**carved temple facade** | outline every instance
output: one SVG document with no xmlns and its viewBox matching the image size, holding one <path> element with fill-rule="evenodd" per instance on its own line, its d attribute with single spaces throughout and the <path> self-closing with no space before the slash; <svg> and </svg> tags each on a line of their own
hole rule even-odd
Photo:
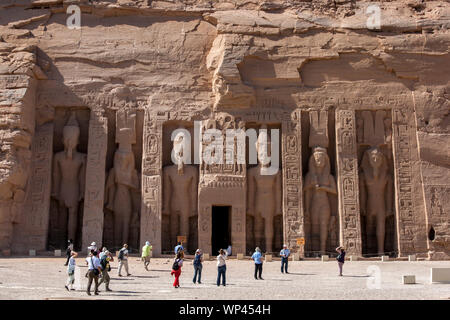
<svg viewBox="0 0 450 320">
<path fill-rule="evenodd" d="M 126 243 L 136 252 L 148 240 L 153 246 L 153 255 L 171 254 L 179 236 L 186 237 L 185 247 L 191 254 L 198 248 L 212 255 L 231 244 L 233 254 L 252 252 L 257 245 L 267 252 L 279 252 L 285 242 L 301 258 L 333 253 L 336 246 L 343 245 L 349 255 L 403 257 L 413 254 L 434 259 L 450 258 L 449 130 L 448 32 L 438 32 L 438 26 L 414 26 L 425 30 L 407 35 L 396 24 L 386 31 L 378 32 L 313 23 L 304 15 L 295 16 L 272 9 L 225 10 L 220 8 L 204 9 L 142 8 L 80 3 L 88 29 L 65 31 L 63 5 L 56 2 L 48 7 L 36 5 L 29 13 L 14 5 L 6 10 L 26 16 L 23 24 L 2 26 L 0 77 L 0 165 L 0 251 L 5 255 L 65 248 L 67 240 L 72 238 L 78 251 L 94 241 L 111 249 Z M 279 154 L 279 174 L 262 177 L 259 165 L 232 163 L 217 164 L 195 163 L 178 166 L 172 162 L 173 130 L 183 127 L 195 140 L 196 124 L 203 130 L 254 129 L 259 135 L 263 128 L 279 130 Z M 32 11 L 53 12 L 46 22 L 28 16 Z M 208 143 L 197 146 L 192 142 L 191 161 Z M 332 21 L 339 20 L 323 8 L 323 15 Z M 111 31 L 95 22 L 93 18 L 111 26 Z M 245 149 L 248 163 L 248 147 L 255 142 L 247 140 Z M 268 27 L 260 20 L 259 14 L 266 16 Z M 404 5 L 394 2 L 385 10 Z"/>
</svg>

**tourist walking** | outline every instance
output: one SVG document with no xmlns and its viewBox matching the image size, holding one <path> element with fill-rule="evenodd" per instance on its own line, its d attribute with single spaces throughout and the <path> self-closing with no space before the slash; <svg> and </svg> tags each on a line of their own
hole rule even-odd
<svg viewBox="0 0 450 320">
<path fill-rule="evenodd" d="M 281 273 L 285 272 L 287 275 L 288 271 L 288 259 L 290 255 L 290 250 L 288 249 L 286 243 L 285 245 L 284 243 L 283 248 L 280 252 L 281 262 Z"/>
<path fill-rule="evenodd" d="M 174 249 L 175 256 L 176 255 L 177 255 L 179 251 L 184 251 L 184 249 L 181 242 L 178 242 Z"/>
<path fill-rule="evenodd" d="M 195 253 L 194 261 L 193 262 L 194 270 L 194 274 L 193 283 L 195 284 L 197 280 L 197 274 L 198 276 L 198 283 L 201 284 L 201 277 L 202 269 L 203 255 L 202 251 L 199 249 L 197 249 Z"/>
<path fill-rule="evenodd" d="M 106 247 L 103 247 L 103 249 L 99 257 L 100 259 L 100 263 L 102 270 L 102 277 L 99 282 L 99 287 L 104 281 L 105 285 L 106 291 L 112 291 L 109 287 L 110 281 L 110 277 L 108 272 L 111 271 L 110 262 L 114 261 L 112 254 L 108 251 Z"/>
<path fill-rule="evenodd" d="M 148 268 L 149 263 L 150 265 L 150 260 L 152 248 L 149 241 L 146 241 L 145 245 L 142 247 L 142 251 L 141 260 L 144 262 L 144 266 L 147 271 L 149 271 Z"/>
<path fill-rule="evenodd" d="M 258 277 L 259 279 L 263 280 L 262 275 L 262 266 L 263 262 L 262 261 L 262 256 L 261 251 L 259 247 L 256 247 L 254 252 L 251 258 L 252 259 L 254 260 L 255 266 L 254 277 L 257 281 Z"/>
<path fill-rule="evenodd" d="M 68 291 L 71 290 L 75 290 L 73 287 L 73 286 L 75 279 L 75 271 L 76 263 L 75 258 L 77 257 L 77 253 L 75 251 L 71 251 L 70 256 L 68 262 L 68 266 L 67 270 L 68 274 L 68 278 L 65 287 Z"/>
<path fill-rule="evenodd" d="M 126 244 L 124 244 L 122 248 L 119 252 L 118 259 L 119 263 L 118 272 L 118 276 L 122 277 L 121 273 L 122 267 L 124 267 L 128 277 L 129 275 L 130 277 L 128 262 L 128 245 Z"/>
<path fill-rule="evenodd" d="M 88 264 L 88 276 L 87 295 L 91 295 L 90 291 L 92 283 L 93 280 L 95 284 L 94 293 L 96 295 L 98 295 L 98 279 L 102 271 L 100 263 L 100 258 L 99 260 L 97 251 L 94 251 L 90 256 L 86 258 L 86 260 Z"/>
<path fill-rule="evenodd" d="M 227 258 L 226 252 L 224 249 L 220 249 L 219 251 L 219 255 L 217 257 L 218 277 L 217 275 L 217 286 L 220 286 L 220 280 L 222 277 L 222 285 L 225 286 L 226 286 L 226 256 Z"/>
<path fill-rule="evenodd" d="M 179 278 L 181 274 L 181 269 L 183 265 L 183 261 L 184 255 L 183 251 L 179 251 L 176 256 L 173 263 L 171 274 L 175 276 L 175 279 L 173 284 L 174 288 L 179 288 L 180 286 L 179 282 Z"/>
<path fill-rule="evenodd" d="M 70 239 L 69 238 L 68 243 L 66 250 L 66 255 L 67 259 L 65 264 L 63 265 L 67 266 L 71 257 L 71 253 L 72 253 L 74 247 L 73 245 L 73 241 L 74 240 Z"/>
<path fill-rule="evenodd" d="M 338 264 L 339 268 L 339 276 L 342 276 L 343 266 L 345 261 L 345 257 L 346 253 L 344 248 L 343 246 L 339 246 L 336 250 L 339 254 L 336 259 L 337 259 Z"/>
</svg>

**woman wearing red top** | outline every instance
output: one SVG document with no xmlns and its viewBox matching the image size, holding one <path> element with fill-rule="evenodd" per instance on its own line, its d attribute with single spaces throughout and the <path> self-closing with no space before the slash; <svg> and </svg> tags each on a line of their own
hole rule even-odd
<svg viewBox="0 0 450 320">
<path fill-rule="evenodd" d="M 181 268 L 183 264 L 183 260 L 184 256 L 183 251 L 179 251 L 177 254 L 173 264 L 172 269 L 171 275 L 175 275 L 175 280 L 173 284 L 173 285 L 175 288 L 179 288 L 180 287 L 179 282 L 179 278 L 181 274 Z"/>
</svg>

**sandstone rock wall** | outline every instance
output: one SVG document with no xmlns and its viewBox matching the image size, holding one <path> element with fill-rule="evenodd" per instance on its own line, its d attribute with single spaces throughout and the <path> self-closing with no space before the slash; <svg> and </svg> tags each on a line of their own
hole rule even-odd
<svg viewBox="0 0 450 320">
<path fill-rule="evenodd" d="M 6 229 L 10 228 L 11 208 L 24 201 L 27 185 L 31 183 L 27 175 L 34 129 L 53 121 L 53 108 L 77 109 L 86 108 L 103 112 L 128 107 L 140 110 L 168 112 L 177 119 L 194 114 L 205 119 L 218 111 L 259 110 L 310 111 L 320 109 L 328 111 L 332 120 L 341 111 L 385 110 L 392 114 L 393 160 L 395 181 L 396 241 L 401 253 L 420 252 L 438 258 L 449 255 L 450 227 L 449 192 L 450 165 L 449 142 L 450 6 L 446 1 L 377 1 L 381 11 L 381 30 L 368 30 L 366 8 L 376 2 L 332 1 L 200 1 L 64 0 L 15 1 L 5 0 L 0 5 L 0 75 L 1 109 L 0 196 Z M 68 29 L 66 8 L 75 3 L 81 8 L 81 29 Z M 333 174 L 340 172 L 334 161 L 342 156 L 335 141 L 330 146 Z M 309 149 L 305 141 L 302 147 L 302 175 L 306 174 Z M 48 215 L 45 204 L 38 215 L 44 220 Z M 42 239 L 46 229 L 43 221 L 37 237 Z M 117 93 L 125 88 L 129 93 L 125 99 Z M 42 241 L 38 249 L 44 249 L 46 240 Z M 33 215 L 28 209 L 24 214 L 29 218 Z M 16 250 L 27 246 L 24 242 Z"/>
</svg>

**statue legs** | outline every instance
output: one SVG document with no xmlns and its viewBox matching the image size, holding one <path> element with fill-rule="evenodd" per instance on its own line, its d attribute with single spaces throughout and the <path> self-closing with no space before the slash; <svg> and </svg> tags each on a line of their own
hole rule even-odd
<svg viewBox="0 0 450 320">
<path fill-rule="evenodd" d="M 366 232 L 367 244 L 367 248 L 368 252 L 372 252 L 374 250 L 375 246 L 374 240 L 375 238 L 376 222 L 376 216 L 372 215 L 367 215 L 366 218 Z"/>
<path fill-rule="evenodd" d="M 179 211 L 175 211 L 177 212 L 171 212 L 170 217 L 170 239 L 172 244 L 173 244 L 177 243 L 178 227 L 178 223 Z"/>
<path fill-rule="evenodd" d="M 326 244 L 328 235 L 328 231 L 329 219 L 323 219 L 326 221 L 321 221 L 320 226 L 320 250 L 321 254 L 325 254 L 326 250 Z"/>
<path fill-rule="evenodd" d="M 78 206 L 76 206 L 74 207 L 68 208 L 68 239 L 71 239 L 75 241 L 76 235 L 77 226 L 78 222 Z"/>
<path fill-rule="evenodd" d="M 254 222 L 254 233 L 255 245 L 258 246 L 262 246 L 264 234 L 264 224 L 263 220 L 261 216 L 255 215 Z"/>
<path fill-rule="evenodd" d="M 180 217 L 180 231 L 181 235 L 186 237 L 186 243 L 183 244 L 183 246 L 185 249 L 185 250 L 187 249 L 189 233 L 189 217 L 187 213 L 182 213 Z"/>
<path fill-rule="evenodd" d="M 130 223 L 132 211 L 132 201 L 130 191 L 128 187 L 121 184 L 117 184 L 117 188 L 114 201 L 114 211 L 115 217 L 114 240 L 116 245 L 121 245 L 128 242 Z"/>
<path fill-rule="evenodd" d="M 317 212 L 313 211 L 312 213 L 311 211 L 311 251 L 315 251 L 319 250 L 320 246 L 320 237 L 321 231 L 320 233 L 321 228 L 320 224 L 319 215 Z"/>
<path fill-rule="evenodd" d="M 272 252 L 273 250 L 273 245 L 274 231 L 274 227 L 273 218 L 271 219 L 265 219 L 265 226 L 264 230 L 265 238 L 265 242 L 266 246 L 265 251 L 268 252 Z"/>
<path fill-rule="evenodd" d="M 384 214 L 378 214 L 377 217 L 376 231 L 377 243 L 378 254 L 380 255 L 384 254 L 384 250 L 385 230 L 385 218 Z"/>
</svg>

